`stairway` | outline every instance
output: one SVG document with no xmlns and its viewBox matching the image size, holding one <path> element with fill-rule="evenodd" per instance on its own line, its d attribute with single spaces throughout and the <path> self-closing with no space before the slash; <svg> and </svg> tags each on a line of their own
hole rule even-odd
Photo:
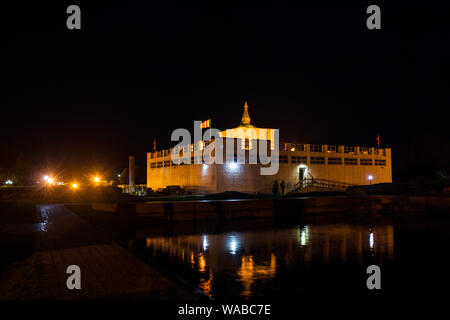
<svg viewBox="0 0 450 320">
<path fill-rule="evenodd" d="M 355 185 L 343 182 L 329 180 L 323 179 L 317 179 L 313 178 L 311 179 L 305 179 L 298 183 L 294 185 L 294 189 L 293 189 L 292 193 L 298 193 L 304 191 L 305 189 L 313 187 L 318 188 L 331 190 L 336 191 L 345 191 L 348 187 L 353 186 Z"/>
</svg>

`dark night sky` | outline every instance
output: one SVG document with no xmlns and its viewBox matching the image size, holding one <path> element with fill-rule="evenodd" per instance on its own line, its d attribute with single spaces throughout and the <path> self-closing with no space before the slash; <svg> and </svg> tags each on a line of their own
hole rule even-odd
<svg viewBox="0 0 450 320">
<path fill-rule="evenodd" d="M 394 161 L 398 150 L 414 146 L 424 133 L 437 143 L 448 141 L 449 77 L 449 40 L 447 8 L 432 6 L 426 2 L 397 1 L 397 6 L 380 2 L 359 2 L 355 7 L 345 3 L 305 5 L 277 1 L 272 3 L 258 1 L 246 6 L 233 6 L 227 1 L 196 6 L 190 1 L 130 1 L 97 3 L 78 1 L 44 4 L 40 1 L 3 9 L 1 49 L 4 54 L 0 76 L 2 117 L 0 167 L 11 165 L 21 152 L 35 171 L 45 167 L 66 170 L 90 168 L 106 170 L 126 166 L 128 154 L 134 154 L 141 162 L 145 161 L 145 153 L 152 150 L 154 136 L 160 148 L 169 146 L 172 129 L 183 127 L 192 130 L 194 120 L 212 119 L 213 126 L 220 129 L 235 127 L 239 122 L 244 101 L 248 101 L 253 124 L 263 127 L 280 128 L 281 138 L 298 142 L 374 146 L 377 133 L 381 134 L 382 144 L 393 148 Z M 66 27 L 66 7 L 77 3 L 82 9 L 82 30 L 69 32 Z M 366 28 L 367 5 L 379 4 L 382 11 L 382 30 L 371 31 Z"/>
</svg>

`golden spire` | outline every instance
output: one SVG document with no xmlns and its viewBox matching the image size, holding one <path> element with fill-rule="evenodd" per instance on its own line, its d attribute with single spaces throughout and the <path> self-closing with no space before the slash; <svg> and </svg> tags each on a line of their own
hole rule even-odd
<svg viewBox="0 0 450 320">
<path fill-rule="evenodd" d="M 241 121 L 241 126 L 251 126 L 251 119 L 248 113 L 248 106 L 247 102 L 245 102 L 244 107 L 244 112 Z"/>
</svg>

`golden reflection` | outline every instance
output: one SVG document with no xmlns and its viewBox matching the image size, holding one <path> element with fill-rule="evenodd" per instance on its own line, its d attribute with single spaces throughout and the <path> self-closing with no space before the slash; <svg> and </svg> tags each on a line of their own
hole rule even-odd
<svg viewBox="0 0 450 320">
<path fill-rule="evenodd" d="M 344 224 L 331 224 L 327 225 L 309 225 L 287 229 L 258 231 L 249 231 L 238 233 L 212 234 L 198 234 L 168 237 L 145 237 L 145 245 L 153 254 L 154 259 L 160 253 L 177 259 L 199 273 L 199 282 L 203 292 L 209 294 L 214 281 L 224 276 L 235 275 L 237 281 L 243 285 L 242 295 L 248 297 L 252 292 L 252 287 L 259 281 L 269 280 L 274 278 L 281 265 L 285 269 L 295 268 L 299 265 L 309 265 L 313 263 L 360 262 L 366 256 L 375 257 L 380 262 L 387 258 L 394 258 L 394 229 L 392 225 L 379 225 L 371 227 L 363 225 L 359 226 Z"/>
<path fill-rule="evenodd" d="M 250 296 L 252 292 L 251 288 L 253 283 L 257 280 L 269 280 L 274 278 L 276 274 L 277 265 L 276 256 L 273 254 L 271 254 L 270 262 L 268 264 L 264 264 L 258 265 L 254 263 L 253 256 L 241 256 L 241 265 L 237 272 L 239 279 L 243 285 L 244 288 L 241 294 L 246 297 Z"/>
<path fill-rule="evenodd" d="M 204 253 L 199 253 L 198 257 L 199 261 L 199 271 L 201 272 L 205 272 L 206 270 L 206 263 L 205 258 L 203 254 Z"/>
<path fill-rule="evenodd" d="M 203 292 L 205 294 L 209 296 L 212 296 L 212 292 L 213 274 L 211 270 L 210 269 L 208 280 L 202 278 L 200 281 L 199 286 L 199 287 Z"/>
<path fill-rule="evenodd" d="M 191 235 L 176 237 L 146 237 L 146 246 L 155 253 L 159 251 L 186 262 L 194 267 L 202 252 L 204 259 L 208 258 L 208 267 L 215 272 L 228 272 L 229 267 L 236 270 L 233 264 L 234 258 L 230 258 L 226 253 L 237 253 L 243 249 L 247 256 L 251 255 L 260 259 L 265 256 L 275 255 L 284 259 L 287 267 L 296 261 L 308 264 L 314 261 L 336 261 L 361 260 L 363 256 L 370 255 L 392 258 L 394 254 L 394 241 L 392 225 L 382 225 L 371 228 L 363 226 L 354 227 L 344 224 L 335 224 L 333 225 L 322 225 L 298 227 L 289 232 L 285 230 L 273 231 L 245 232 L 238 237 L 234 235 L 215 234 L 207 235 Z M 253 248 L 261 248 L 257 255 L 253 252 Z M 274 246 L 279 249 L 274 251 Z M 240 257 L 236 256 L 240 261 Z"/>
</svg>

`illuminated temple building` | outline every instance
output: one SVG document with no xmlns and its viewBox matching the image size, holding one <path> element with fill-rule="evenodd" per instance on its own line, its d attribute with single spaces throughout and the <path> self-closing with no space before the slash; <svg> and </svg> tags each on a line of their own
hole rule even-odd
<svg viewBox="0 0 450 320">
<path fill-rule="evenodd" d="M 172 160 L 171 155 L 172 149 L 149 152 L 147 156 L 147 188 L 157 191 L 170 186 L 178 186 L 192 193 L 215 193 L 227 191 L 235 191 L 247 193 L 271 193 L 275 180 L 278 184 L 283 180 L 285 187 L 285 192 L 299 192 L 316 188 L 325 189 L 343 189 L 352 185 L 365 185 L 373 183 L 392 183 L 391 156 L 391 148 L 381 148 L 353 146 L 280 143 L 279 148 L 279 169 L 275 175 L 261 175 L 260 169 L 269 166 L 249 161 L 252 156 L 252 150 L 258 146 L 259 140 L 265 140 L 269 154 L 275 149 L 274 138 L 275 129 L 253 127 L 246 102 L 242 119 L 238 127 L 221 131 L 220 136 L 224 139 L 223 146 L 227 139 L 234 139 L 235 154 L 241 152 L 245 157 L 244 161 L 229 162 L 224 160 L 225 164 L 206 164 L 202 162 L 196 163 L 194 145 L 191 145 L 191 164 L 176 165 Z M 200 141 L 201 146 L 205 146 L 208 142 Z"/>
</svg>

